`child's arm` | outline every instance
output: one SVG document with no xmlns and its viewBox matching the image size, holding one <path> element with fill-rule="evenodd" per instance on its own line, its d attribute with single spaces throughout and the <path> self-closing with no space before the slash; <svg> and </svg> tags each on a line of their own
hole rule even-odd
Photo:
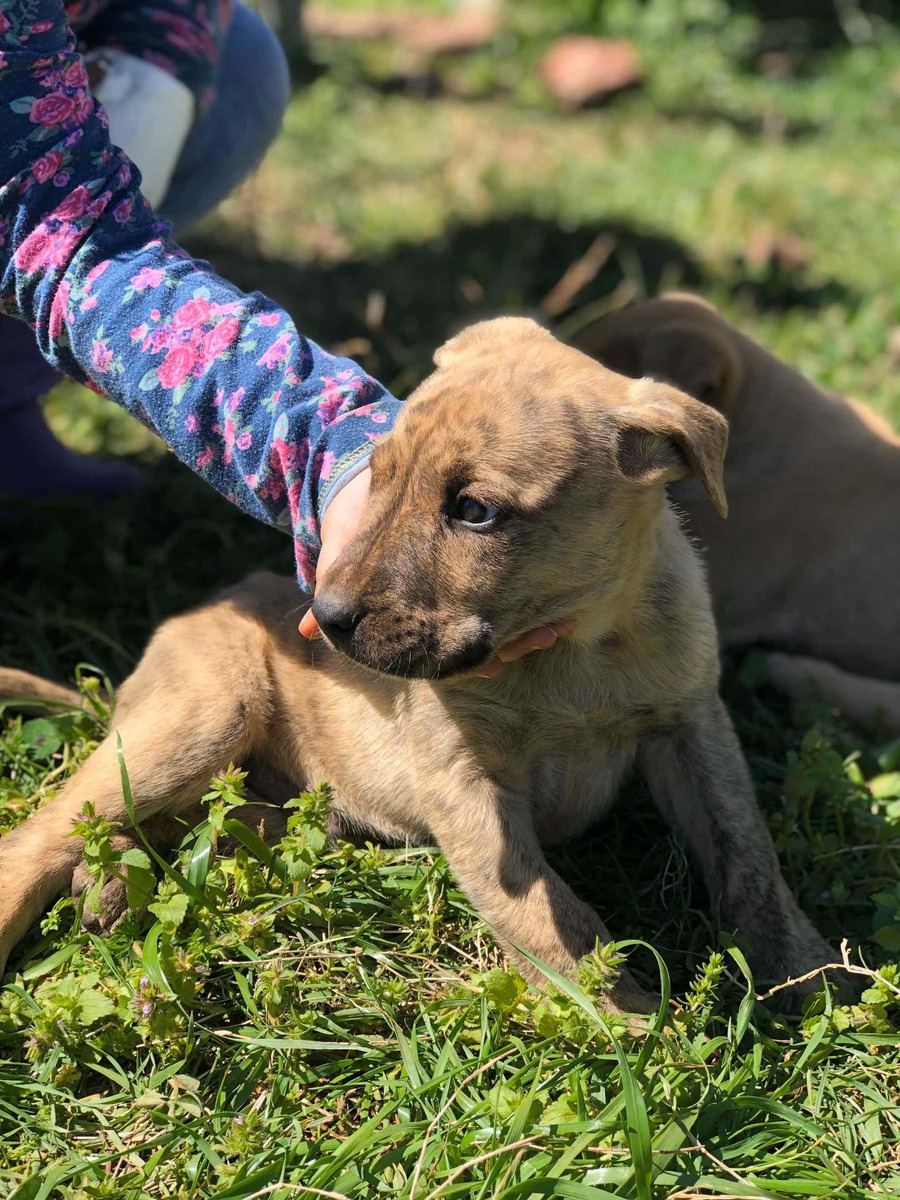
<svg viewBox="0 0 900 1200">
<path fill-rule="evenodd" d="M 331 495 L 366 463 L 372 442 L 391 427 L 400 404 L 352 361 L 331 356 L 298 333 L 287 313 L 258 293 L 244 294 L 172 244 L 139 193 L 139 176 L 125 156 L 110 145 L 102 112 L 92 100 L 59 0 L 0 0 L 0 306 L 30 322 L 46 359 L 113 399 L 153 428 L 187 464 L 242 509 L 293 534 L 300 583 L 311 587 L 320 544 L 319 523 Z"/>
</svg>

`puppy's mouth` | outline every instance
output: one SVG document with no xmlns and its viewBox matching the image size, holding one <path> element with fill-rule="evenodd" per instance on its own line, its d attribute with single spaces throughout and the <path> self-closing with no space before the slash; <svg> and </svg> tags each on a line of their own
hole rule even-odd
<svg viewBox="0 0 900 1200">
<path fill-rule="evenodd" d="M 494 642 L 490 626 L 485 622 L 479 622 L 478 629 L 464 638 L 453 638 L 453 649 L 443 649 L 439 638 L 434 633 L 428 633 L 418 641 L 403 641 L 401 645 L 391 637 L 385 645 L 365 630 L 364 623 L 347 638 L 338 638 L 326 633 L 324 638 L 333 648 L 359 664 L 382 675 L 409 679 L 442 680 L 465 674 L 480 667 L 490 659 L 494 651 Z"/>
</svg>

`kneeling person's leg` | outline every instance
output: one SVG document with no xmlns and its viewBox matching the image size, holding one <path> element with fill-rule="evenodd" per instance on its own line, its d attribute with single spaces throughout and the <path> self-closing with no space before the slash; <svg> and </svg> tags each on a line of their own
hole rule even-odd
<svg viewBox="0 0 900 1200">
<path fill-rule="evenodd" d="M 215 101 L 190 132 L 159 213 L 173 224 L 176 236 L 213 210 L 232 190 L 257 167 L 280 130 L 290 95 L 290 82 L 286 58 L 275 35 L 257 14 L 238 3 L 218 66 Z"/>
</svg>

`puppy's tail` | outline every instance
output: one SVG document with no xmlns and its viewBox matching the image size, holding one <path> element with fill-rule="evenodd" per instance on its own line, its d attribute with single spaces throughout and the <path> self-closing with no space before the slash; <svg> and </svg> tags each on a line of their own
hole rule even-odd
<svg viewBox="0 0 900 1200">
<path fill-rule="evenodd" d="M 10 668 L 0 668 L 0 701 L 23 701 L 22 707 L 28 707 L 28 701 L 40 701 L 81 707 L 81 697 L 78 691 L 73 688 L 50 681 L 26 672 Z"/>
</svg>

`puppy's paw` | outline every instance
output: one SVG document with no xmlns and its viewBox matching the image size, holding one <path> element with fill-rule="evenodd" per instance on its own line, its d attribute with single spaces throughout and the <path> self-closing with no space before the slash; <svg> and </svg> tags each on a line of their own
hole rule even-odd
<svg viewBox="0 0 900 1200">
<path fill-rule="evenodd" d="M 81 922 L 84 929 L 106 937 L 117 928 L 129 910 L 125 882 L 115 877 L 108 877 L 103 885 L 99 897 L 99 908 L 96 912 L 85 903 L 82 909 Z M 73 873 L 71 889 L 73 900 L 77 903 L 84 893 L 89 893 L 95 882 L 82 861 Z"/>
<path fill-rule="evenodd" d="M 808 998 L 821 992 L 824 977 L 836 993 L 836 1000 L 844 1005 L 857 1002 L 865 984 L 860 978 L 840 968 L 841 957 L 839 953 L 818 937 L 806 942 L 793 953 L 779 957 L 777 961 L 766 963 L 766 969 L 759 972 L 759 977 L 775 980 L 774 984 L 758 989 L 758 994 L 770 1009 L 791 1015 L 800 1015 Z"/>
<path fill-rule="evenodd" d="M 626 1023 L 634 1032 L 645 1030 L 650 1023 L 643 1018 L 655 1016 L 658 1012 L 663 999 L 659 994 L 648 992 L 639 985 L 628 972 L 623 972 L 615 986 L 604 997 L 603 1008 L 611 1014 L 628 1016 Z"/>
<path fill-rule="evenodd" d="M 823 974 L 836 993 L 835 998 L 837 1003 L 848 1005 L 858 1002 L 863 987 L 858 978 L 844 971 L 834 970 L 818 971 L 813 978 L 795 982 L 798 976 L 787 974 L 787 986 L 779 986 L 764 990 L 761 995 L 767 1007 L 773 1011 L 791 1015 L 800 1015 L 808 998 L 821 992 L 823 984 Z"/>
</svg>

